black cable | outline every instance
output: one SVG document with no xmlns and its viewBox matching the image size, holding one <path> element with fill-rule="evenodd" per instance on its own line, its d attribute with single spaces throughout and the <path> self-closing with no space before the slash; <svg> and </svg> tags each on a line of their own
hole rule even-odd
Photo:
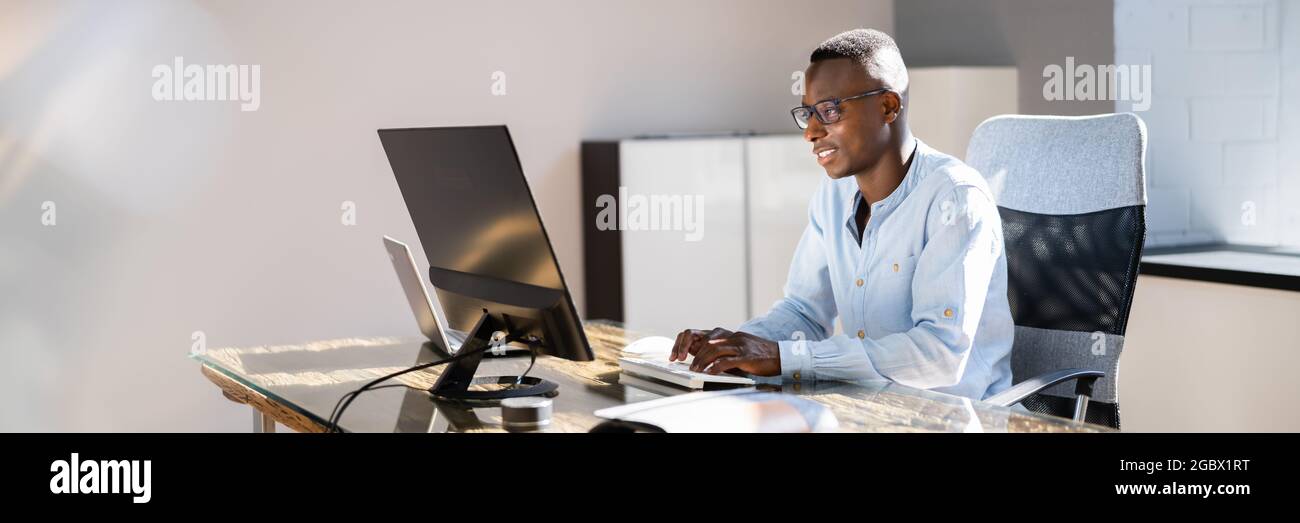
<svg viewBox="0 0 1300 523">
<path fill-rule="evenodd" d="M 340 408 L 336 402 L 337 411 L 333 413 L 327 424 L 327 432 L 339 432 L 338 423 L 343 414 L 353 401 L 362 393 L 372 389 L 379 383 L 404 374 L 459 360 L 473 353 L 480 352 L 482 348 L 473 351 L 463 352 L 449 358 L 418 365 L 380 377 L 355 390 L 349 392 L 339 399 L 342 404 Z"/>
<path fill-rule="evenodd" d="M 353 401 L 362 393 L 373 388 L 377 384 L 401 375 L 435 366 L 453 362 L 483 351 L 493 345 L 486 342 L 482 347 L 469 351 L 461 351 L 451 357 L 418 365 L 380 377 L 355 390 L 344 395 L 339 401 L 344 403 L 331 417 L 326 424 L 327 432 L 339 432 L 338 423 L 343 414 Z"/>
<path fill-rule="evenodd" d="M 356 393 L 356 389 L 347 393 L 340 397 L 332 410 L 330 415 L 326 420 L 333 420 L 340 404 L 344 401 L 344 399 Z M 388 385 L 381 385 L 373 387 L 368 390 L 376 390 L 385 388 L 404 387 L 414 390 L 424 390 L 407 384 L 390 384 Z"/>
<path fill-rule="evenodd" d="M 515 386 L 521 385 L 524 379 L 535 365 L 537 354 L 537 342 L 530 342 L 528 345 L 530 356 L 530 363 L 526 370 L 516 378 Z"/>
</svg>

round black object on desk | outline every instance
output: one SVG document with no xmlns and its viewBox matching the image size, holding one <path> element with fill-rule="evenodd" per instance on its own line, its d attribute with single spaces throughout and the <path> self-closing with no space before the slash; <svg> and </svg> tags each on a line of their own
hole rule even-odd
<svg viewBox="0 0 1300 523">
<path fill-rule="evenodd" d="M 501 399 L 502 423 L 506 429 L 512 431 L 524 431 L 537 430 L 550 424 L 552 412 L 552 400 L 545 397 L 530 396 Z"/>
</svg>

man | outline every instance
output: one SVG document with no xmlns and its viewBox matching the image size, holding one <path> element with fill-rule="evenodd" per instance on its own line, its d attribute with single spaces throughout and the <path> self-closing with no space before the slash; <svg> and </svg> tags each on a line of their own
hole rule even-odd
<svg viewBox="0 0 1300 523">
<path fill-rule="evenodd" d="M 837 35 L 821 44 L 810 56 L 803 105 L 791 111 L 829 179 L 824 180 L 810 202 L 808 224 L 793 257 L 783 298 L 765 315 L 755 318 L 736 329 L 686 330 L 678 335 L 670 358 L 681 361 L 693 354 L 692 369 L 711 373 L 740 372 L 795 381 L 881 379 L 981 400 L 1011 386 L 1010 353 L 1014 328 L 1007 299 L 1006 270 L 1000 215 L 983 177 L 961 161 L 934 150 L 911 135 L 906 122 L 908 74 L 893 38 L 877 30 L 859 29 Z M 844 334 L 834 335 L 832 321 L 839 316 Z"/>
</svg>

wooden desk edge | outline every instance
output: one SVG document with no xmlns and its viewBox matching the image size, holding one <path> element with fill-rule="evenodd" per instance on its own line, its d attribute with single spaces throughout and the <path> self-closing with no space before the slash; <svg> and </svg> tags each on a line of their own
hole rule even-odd
<svg viewBox="0 0 1300 523">
<path fill-rule="evenodd" d="M 322 433 L 326 431 L 326 427 L 322 424 L 285 405 L 258 392 L 244 384 L 213 368 L 206 364 L 202 364 L 201 371 L 204 376 L 219 387 L 226 398 L 237 403 L 243 403 L 255 409 L 280 424 L 297 432 L 312 433 Z"/>
</svg>

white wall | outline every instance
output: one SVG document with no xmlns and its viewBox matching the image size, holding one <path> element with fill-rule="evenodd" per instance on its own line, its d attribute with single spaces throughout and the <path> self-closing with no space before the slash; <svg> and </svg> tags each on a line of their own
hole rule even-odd
<svg viewBox="0 0 1300 523">
<path fill-rule="evenodd" d="M 1300 4 L 1270 0 L 1225 0 L 1210 2 L 1183 0 L 1115 0 L 1115 63 L 1151 65 L 1153 90 L 1150 110 L 1139 114 L 1147 123 L 1148 246 L 1221 241 L 1244 244 L 1300 246 L 1300 97 Z M 1296 366 L 1300 293 L 1146 276 L 1138 280 L 1120 371 L 1122 417 L 1127 431 L 1300 431 L 1300 409 L 1293 404 L 1300 391 L 1290 373 Z M 1130 104 L 1119 102 L 1116 110 L 1128 110 Z"/>
<path fill-rule="evenodd" d="M 1300 3 L 1271 0 L 1227 0 L 1212 2 L 1185 0 L 1115 0 L 1115 62 L 1122 64 L 1151 64 L 1153 89 L 1150 110 L 1140 114 L 1148 126 L 1149 245 L 1192 243 L 1213 240 L 1252 244 L 1300 246 L 1300 140 Z M 1118 110 L 1127 110 L 1127 103 L 1118 103 Z"/>
<path fill-rule="evenodd" d="M 278 0 L 273 2 L 6 2 L 0 8 L 0 391 L 5 396 L 0 430 L 248 430 L 248 411 L 223 399 L 186 357 L 194 330 L 204 332 L 211 347 L 294 342 L 331 337 L 414 334 L 414 326 L 380 245 L 382 233 L 418 243 L 374 131 L 382 127 L 508 123 L 575 298 L 583 297 L 580 213 L 578 172 L 580 139 L 660 132 L 741 129 L 790 132 L 790 73 L 803 68 L 809 51 L 826 36 L 860 25 L 892 30 L 893 4 L 890 0 L 716 1 L 316 2 Z M 199 64 L 259 64 L 262 70 L 261 108 L 252 113 L 223 102 L 154 102 L 150 69 L 177 56 Z M 339 207 L 346 200 L 357 204 L 358 225 L 342 226 Z M 507 72 L 507 96 L 491 96 L 492 73 Z M 41 226 L 41 204 L 56 202 L 57 226 Z"/>
</svg>

